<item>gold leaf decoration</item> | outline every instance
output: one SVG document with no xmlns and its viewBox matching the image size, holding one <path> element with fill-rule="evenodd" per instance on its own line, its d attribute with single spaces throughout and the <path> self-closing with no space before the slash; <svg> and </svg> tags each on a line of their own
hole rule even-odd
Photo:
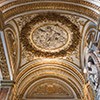
<svg viewBox="0 0 100 100">
<path fill-rule="evenodd" d="M 34 53 L 35 51 L 35 56 L 42 57 L 53 57 L 66 56 L 67 52 L 71 52 L 75 50 L 76 46 L 79 44 L 80 38 L 80 33 L 78 27 L 75 25 L 69 20 L 64 16 L 61 15 L 57 13 L 44 13 L 39 15 L 38 15 L 34 18 L 28 23 L 23 27 L 20 35 L 20 39 L 23 45 L 27 51 L 30 51 Z M 62 31 L 62 34 L 60 31 L 60 36 L 59 38 L 55 37 L 56 38 L 60 40 L 60 39 L 62 35 L 63 31 L 62 30 L 68 31 L 66 32 L 68 36 L 67 38 L 66 36 L 67 41 L 66 45 L 61 48 L 60 47 L 59 45 L 58 48 L 59 46 L 58 50 L 54 50 L 52 53 L 52 50 L 48 50 L 51 48 L 45 50 L 45 47 L 40 49 L 40 47 L 39 47 L 42 43 L 37 46 L 36 41 L 35 43 L 31 42 L 33 41 L 32 38 L 32 36 L 33 38 L 36 31 L 44 27 L 45 24 L 47 29 L 48 26 L 52 25 L 53 27 L 51 28 L 54 28 L 55 25 L 59 25 L 56 27 L 61 27 L 56 30 L 57 32 L 58 30 Z M 48 32 L 46 28 L 44 34 L 45 33 Z M 53 44 L 53 40 L 51 41 L 49 41 L 49 42 Z M 43 33 L 36 33 L 40 35 Z M 58 41 L 57 40 L 56 45 L 58 45 Z M 38 39 L 37 39 L 37 40 L 41 41 Z M 53 47 L 54 49 L 56 48 L 54 47 Z M 51 34 L 50 32 L 49 35 Z M 40 39 L 42 38 L 41 36 Z M 53 31 L 55 31 L 54 29 Z M 45 39 L 44 41 L 46 41 Z M 45 42 L 44 44 L 46 44 Z M 50 39 L 50 36 L 49 37 Z M 53 36 L 52 37 L 53 39 Z"/>
</svg>

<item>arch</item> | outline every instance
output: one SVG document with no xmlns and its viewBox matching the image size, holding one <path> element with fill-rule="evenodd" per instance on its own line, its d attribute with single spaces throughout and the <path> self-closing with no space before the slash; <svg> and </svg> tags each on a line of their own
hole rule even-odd
<svg viewBox="0 0 100 100">
<path fill-rule="evenodd" d="M 70 99 L 74 98 L 72 99 L 77 99 L 76 93 L 74 91 L 72 87 L 70 87 L 70 85 L 63 81 L 64 80 L 59 79 L 56 77 L 52 78 L 50 77 L 46 78 L 47 77 L 40 79 L 32 83 L 34 84 L 30 85 L 31 86 L 27 88 L 25 93 L 24 94 L 23 98 L 28 98 L 26 99 L 31 98 L 39 98 L 38 92 L 39 94 L 40 92 L 41 97 L 44 98 L 50 98 L 48 99 L 52 98 L 53 99 L 54 98 L 59 99 L 63 98 L 61 99 L 66 98 L 70 98 L 68 99 L 72 98 Z M 53 96 L 55 93 L 55 97 Z"/>
<path fill-rule="evenodd" d="M 36 64 L 33 64 L 31 62 L 30 66 L 28 63 L 25 68 L 22 69 L 18 75 L 16 80 L 18 91 L 17 90 L 17 95 L 21 95 L 22 98 L 23 96 L 25 93 L 25 92 L 29 86 L 30 86 L 36 81 L 41 80 L 39 79 L 44 79 L 45 77 L 52 78 L 56 78 L 64 81 L 72 87 L 75 92 L 77 96 L 77 98 L 82 98 L 83 94 L 82 90 L 84 82 L 84 79 L 82 75 L 79 70 L 74 68 L 75 64 L 74 66 L 70 66 L 65 59 L 63 63 L 61 59 L 51 60 L 53 59 L 46 60 L 48 59 L 38 59 L 33 62 L 34 63 Z"/>
</svg>

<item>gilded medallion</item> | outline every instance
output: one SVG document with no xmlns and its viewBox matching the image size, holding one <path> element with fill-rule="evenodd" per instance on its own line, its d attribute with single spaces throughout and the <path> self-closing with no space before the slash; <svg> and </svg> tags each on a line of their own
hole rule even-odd
<svg viewBox="0 0 100 100">
<path fill-rule="evenodd" d="M 22 28 L 21 35 L 20 37 L 24 47 L 27 48 L 25 49 L 34 53 L 35 51 L 35 55 L 37 56 L 54 57 L 63 56 L 65 55 L 66 57 L 67 52 L 70 52 L 74 50 L 78 44 L 80 39 L 80 35 L 79 30 L 76 25 L 75 25 L 69 20 L 66 17 L 59 14 L 50 13 L 46 13 L 38 15 L 34 18 Z"/>
<path fill-rule="evenodd" d="M 32 43 L 32 45 L 34 45 L 37 49 L 47 52 L 55 52 L 62 49 L 63 51 L 63 48 L 68 46 L 69 42 L 68 44 L 69 36 L 66 30 L 61 27 L 57 24 L 50 24 L 52 25 L 48 24 L 46 25 L 41 26 L 38 28 L 31 34 L 30 39 Z"/>
</svg>

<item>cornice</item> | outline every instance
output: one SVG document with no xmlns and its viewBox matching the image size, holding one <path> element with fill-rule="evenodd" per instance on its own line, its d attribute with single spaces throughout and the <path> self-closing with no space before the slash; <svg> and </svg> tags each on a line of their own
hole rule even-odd
<svg viewBox="0 0 100 100">
<path fill-rule="evenodd" d="M 78 14 L 83 15 L 92 19 L 96 21 L 98 21 L 100 8 L 98 5 L 91 3 L 87 1 L 79 0 L 50 0 L 52 1 L 48 0 L 50 1 L 46 0 L 34 0 L 34 3 L 33 0 L 21 0 L 19 1 L 14 1 L 5 5 L 4 4 L 1 8 L 1 10 L 3 13 L 4 20 L 8 20 L 8 19 L 13 17 L 17 15 L 18 16 L 20 14 L 24 14 L 22 13 L 28 12 L 28 13 L 33 11 L 34 13 L 34 11 L 43 10 L 41 11 L 46 10 L 55 10 L 66 11 L 78 13 Z"/>
<path fill-rule="evenodd" d="M 38 2 L 38 3 L 43 2 L 49 1 L 52 2 L 66 2 L 64 3 L 68 2 L 71 3 L 75 3 L 84 5 L 94 8 L 98 10 L 100 10 L 99 6 L 95 4 L 95 1 L 93 5 L 93 2 L 91 2 L 87 0 L 88 1 L 80 0 L 33 0 L 35 1 L 31 0 L 19 0 L 21 1 L 17 0 L 19 1 L 13 0 L 11 1 L 7 2 L 9 1 L 3 2 L 1 2 L 1 10 L 7 9 L 8 8 L 12 6 L 15 6 L 22 3 L 24 4 L 25 3 Z M 96 0 L 96 2 L 97 2 L 97 1 Z"/>
</svg>

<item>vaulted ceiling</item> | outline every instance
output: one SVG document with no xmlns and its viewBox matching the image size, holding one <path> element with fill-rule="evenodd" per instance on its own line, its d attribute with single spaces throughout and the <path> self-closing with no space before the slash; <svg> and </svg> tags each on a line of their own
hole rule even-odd
<svg viewBox="0 0 100 100">
<path fill-rule="evenodd" d="M 91 41 L 91 39 L 88 40 L 89 34 L 93 32 L 96 34 L 97 30 L 100 12 L 100 4 L 99 0 L 84 0 L 8 0 L 0 0 L 0 37 L 1 35 L 0 42 L 0 70 L 1 68 L 0 75 L 0 79 L 2 80 L 1 85 L 10 88 L 9 100 L 20 100 L 25 99 L 29 100 L 44 99 L 55 99 L 82 100 L 94 100 L 94 94 L 92 89 L 90 85 L 86 84 L 86 77 L 83 72 L 84 66 L 85 66 L 84 61 L 85 63 L 84 56 L 84 50 L 87 45 L 89 40 Z M 88 93 L 88 95 L 85 94 Z"/>
</svg>

